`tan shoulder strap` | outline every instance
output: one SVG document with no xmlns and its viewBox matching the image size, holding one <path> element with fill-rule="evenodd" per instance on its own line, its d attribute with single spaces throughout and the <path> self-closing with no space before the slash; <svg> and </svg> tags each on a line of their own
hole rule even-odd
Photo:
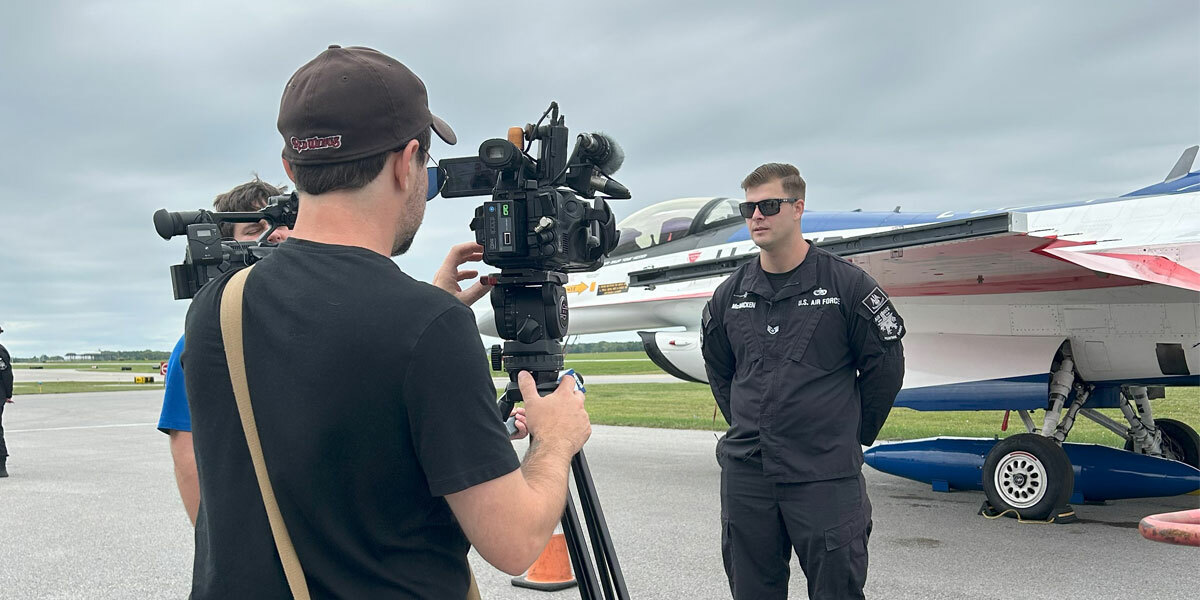
<svg viewBox="0 0 1200 600">
<path fill-rule="evenodd" d="M 240 270 L 231 277 L 225 288 L 221 301 L 221 328 L 230 376 L 244 432 L 274 539 L 292 595 L 296 600 L 309 600 L 309 595 L 305 576 L 277 503 L 267 471 L 249 395 L 244 358 L 242 328 L 243 288 L 251 267 Z"/>
</svg>

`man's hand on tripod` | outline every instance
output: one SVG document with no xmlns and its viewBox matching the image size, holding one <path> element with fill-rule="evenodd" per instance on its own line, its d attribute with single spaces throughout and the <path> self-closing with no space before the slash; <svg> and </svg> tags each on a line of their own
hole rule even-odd
<svg viewBox="0 0 1200 600">
<path fill-rule="evenodd" d="M 518 382 L 526 411 L 526 424 L 529 432 L 537 443 L 566 451 L 568 457 L 577 453 L 591 435 L 590 419 L 584 407 L 585 394 L 577 389 L 574 377 L 569 375 L 563 377 L 555 391 L 544 397 L 539 395 L 533 377 L 527 372 L 523 371 L 518 374 Z"/>
<path fill-rule="evenodd" d="M 476 278 L 480 275 L 477 270 L 460 270 L 459 267 L 465 263 L 480 261 L 483 256 L 483 247 L 479 244 L 471 242 L 454 245 L 441 266 L 435 274 L 432 281 L 433 285 L 452 294 L 465 304 L 469 306 L 491 291 L 491 286 L 486 286 L 481 283 L 477 282 L 466 290 L 462 289 L 458 282 Z"/>
<path fill-rule="evenodd" d="M 563 514 L 566 501 L 571 460 L 590 435 L 590 422 L 584 407 L 584 394 L 578 391 L 573 377 L 564 376 L 557 389 L 546 397 L 539 396 L 532 376 L 526 371 L 518 374 L 528 432 L 533 438 L 519 470 L 446 496 L 447 501 L 471 543 L 485 560 L 505 572 L 514 575 L 522 574 L 541 553 Z M 521 519 L 495 518 L 511 510 L 513 506 L 521 506 Z"/>
<path fill-rule="evenodd" d="M 514 407 L 509 416 L 514 418 L 514 425 L 518 431 L 511 435 L 509 439 L 514 440 L 523 439 L 528 435 L 528 431 L 526 421 L 526 409 L 523 407 Z"/>
</svg>

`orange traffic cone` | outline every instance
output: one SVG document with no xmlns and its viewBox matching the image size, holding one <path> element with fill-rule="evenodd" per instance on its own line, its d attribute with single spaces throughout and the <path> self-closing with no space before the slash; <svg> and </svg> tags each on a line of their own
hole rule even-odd
<svg viewBox="0 0 1200 600">
<path fill-rule="evenodd" d="M 512 578 L 511 582 L 514 586 L 544 591 L 556 591 L 578 585 L 573 576 L 565 538 L 563 533 L 555 533 L 551 537 L 546 547 L 524 576 Z"/>
</svg>

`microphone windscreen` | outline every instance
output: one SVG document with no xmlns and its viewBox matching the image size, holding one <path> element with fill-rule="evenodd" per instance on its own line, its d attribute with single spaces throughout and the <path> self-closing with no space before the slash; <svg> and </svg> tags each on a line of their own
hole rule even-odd
<svg viewBox="0 0 1200 600">
<path fill-rule="evenodd" d="M 607 152 L 601 157 L 599 157 L 598 168 L 606 175 L 612 175 L 621 167 L 625 158 L 625 154 L 619 143 L 611 136 L 602 132 L 598 132 L 593 134 L 602 140 L 607 147 Z"/>
</svg>

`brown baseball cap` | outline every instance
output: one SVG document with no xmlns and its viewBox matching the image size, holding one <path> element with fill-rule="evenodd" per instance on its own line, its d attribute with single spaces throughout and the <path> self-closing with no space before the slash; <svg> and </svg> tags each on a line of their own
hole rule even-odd
<svg viewBox="0 0 1200 600">
<path fill-rule="evenodd" d="M 429 126 L 448 144 L 456 144 L 456 135 L 447 123 L 429 111 L 426 87 L 421 80 L 399 61 L 370 48 L 332 45 L 314 59 L 300 68 L 289 81 L 282 96 L 277 126 L 284 139 L 283 157 L 293 164 L 306 165 L 329 164 L 355 160 L 397 149 Z"/>
</svg>

